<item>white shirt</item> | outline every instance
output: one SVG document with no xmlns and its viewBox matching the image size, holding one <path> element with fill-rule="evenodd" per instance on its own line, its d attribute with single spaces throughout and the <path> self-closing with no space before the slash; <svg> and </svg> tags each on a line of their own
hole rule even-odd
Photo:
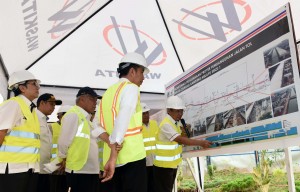
<svg viewBox="0 0 300 192">
<path fill-rule="evenodd" d="M 8 129 L 8 133 L 15 127 L 23 124 L 25 120 L 22 118 L 24 117 L 22 113 L 21 109 L 19 105 L 16 101 L 10 100 L 0 106 L 0 130 L 3 130 Z M 0 163 L 0 173 L 5 173 L 6 165 L 8 165 L 8 169 L 9 173 L 17 173 L 26 172 L 30 169 L 34 169 L 34 172 L 39 172 L 39 162 L 31 163 L 12 163 L 6 162 L 8 163 Z M 20 95 L 17 97 L 21 97 L 25 102 L 28 106 L 29 109 L 30 107 L 31 101 L 24 96 Z"/>
<path fill-rule="evenodd" d="M 160 134 L 158 136 L 159 141 L 168 142 L 168 141 L 172 141 L 177 137 L 181 135 L 179 134 L 178 134 L 170 124 L 165 124 L 159 129 L 161 129 Z M 166 117 L 170 119 L 170 121 L 174 123 L 174 125 L 176 121 L 169 115 L 168 116 L 168 113 Z M 177 124 L 180 123 L 179 125 L 183 126 L 181 124 L 178 120 Z"/>
<path fill-rule="evenodd" d="M 120 144 L 122 143 L 132 116 L 135 112 L 136 106 L 138 101 L 139 87 L 135 85 L 131 84 L 126 85 L 120 95 L 120 105 L 119 112 L 114 122 L 114 128 L 112 133 L 109 138 L 111 144 L 117 143 Z M 121 78 L 118 82 L 123 82 L 125 81 L 130 82 L 129 80 L 125 78 Z"/>
<path fill-rule="evenodd" d="M 62 120 L 61 126 L 61 133 L 58 142 L 58 157 L 63 158 L 67 158 L 67 153 L 70 146 L 71 145 L 74 138 L 78 129 L 78 118 L 77 114 L 73 113 L 69 113 L 71 114 L 66 114 Z M 96 141 L 96 137 L 94 137 L 91 133 L 90 142 L 90 146 L 87 160 L 85 164 L 82 169 L 78 171 L 74 171 L 74 173 L 93 174 L 99 174 L 98 150 L 98 146 Z M 90 125 L 90 130 L 92 134 L 94 127 L 93 129 L 92 124 L 90 121 L 90 114 L 89 114 L 83 109 L 78 106 L 80 110 L 81 113 L 85 116 L 88 121 Z M 66 168 L 66 172 L 70 173 L 73 171 Z M 97 137 L 100 135 L 96 135 Z"/>
<path fill-rule="evenodd" d="M 43 174 L 48 174 L 44 169 L 44 164 L 49 163 L 50 163 L 51 158 L 52 140 L 52 132 L 49 127 L 47 123 L 47 116 L 42 113 L 41 111 L 37 110 L 37 113 L 40 124 L 40 138 L 41 142 L 40 155 L 40 173 Z"/>
</svg>

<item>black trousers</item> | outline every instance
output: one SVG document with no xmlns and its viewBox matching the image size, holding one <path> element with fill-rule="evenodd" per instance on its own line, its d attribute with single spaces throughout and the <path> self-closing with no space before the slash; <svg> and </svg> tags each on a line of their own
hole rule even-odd
<svg viewBox="0 0 300 192">
<path fill-rule="evenodd" d="M 50 176 L 50 192 L 67 192 L 68 190 L 67 184 L 66 175 L 62 174 L 64 175 L 53 174 L 51 175 Z"/>
<path fill-rule="evenodd" d="M 33 173 L 32 169 L 29 169 L 27 172 L 19 173 L 8 174 L 8 167 L 7 165 L 5 174 L 0 174 L 0 191 L 7 192 L 36 192 L 37 189 L 38 175 L 37 173 Z"/>
<path fill-rule="evenodd" d="M 39 174 L 38 179 L 38 181 L 37 192 L 50 192 L 50 180 L 49 176 L 51 175 L 48 174 Z"/>
<path fill-rule="evenodd" d="M 146 167 L 147 171 L 147 192 L 154 192 L 154 179 L 153 170 L 153 166 L 148 166 Z"/>
<path fill-rule="evenodd" d="M 99 191 L 97 192 L 116 192 L 116 187 L 115 180 L 113 179 L 110 180 L 105 182 L 101 182 L 102 180 L 101 178 L 99 181 Z M 101 175 L 103 175 L 103 171 L 101 171 Z"/>
<path fill-rule="evenodd" d="M 115 173 L 113 177 L 113 181 L 115 185 L 115 192 L 147 192 L 147 181 L 146 164 L 146 160 L 144 157 L 144 159 L 133 162 L 127 163 L 128 164 L 122 166 L 115 169 Z"/>
<path fill-rule="evenodd" d="M 71 192 L 96 192 L 98 191 L 99 181 L 99 174 L 86 174 L 70 173 L 66 173 L 67 184 L 68 190 L 69 188 Z"/>
<path fill-rule="evenodd" d="M 153 166 L 154 184 L 155 192 L 172 192 L 173 186 L 176 178 L 177 168 L 176 169 L 170 168 L 164 168 Z"/>
</svg>

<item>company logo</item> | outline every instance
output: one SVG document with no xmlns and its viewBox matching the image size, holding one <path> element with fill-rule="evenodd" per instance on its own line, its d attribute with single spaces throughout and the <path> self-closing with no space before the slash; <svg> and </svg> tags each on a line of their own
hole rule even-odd
<svg viewBox="0 0 300 192">
<path fill-rule="evenodd" d="M 47 19 L 50 21 L 54 21 L 52 28 L 47 32 L 52 34 L 51 35 L 51 39 L 55 39 L 59 38 L 63 36 L 68 32 L 76 27 L 78 23 L 80 23 L 83 18 L 84 18 L 86 14 L 94 4 L 96 0 L 84 1 L 80 0 L 74 0 L 72 1 L 66 0 L 64 5 L 63 8 Z"/>
<path fill-rule="evenodd" d="M 157 41 L 145 32 L 137 28 L 136 24 L 134 20 L 130 20 L 130 25 L 121 25 L 117 23 L 115 17 L 111 16 L 112 24 L 105 27 L 103 31 L 103 36 L 107 44 L 116 52 L 122 56 L 129 52 L 136 52 L 144 55 L 146 59 L 148 64 L 155 65 L 161 65 L 166 61 L 167 55 L 161 43 Z M 145 56 L 147 51 L 147 56 Z"/>
<path fill-rule="evenodd" d="M 182 7 L 181 11 L 187 14 L 179 21 L 174 19 L 172 21 L 178 24 L 178 30 L 181 35 L 185 38 L 192 40 L 205 40 L 214 39 L 225 42 L 227 41 L 226 35 L 227 35 L 234 31 L 239 31 L 243 30 L 241 26 L 251 17 L 252 12 L 251 8 L 245 1 L 241 0 L 223 0 L 219 1 L 216 1 L 196 8 L 191 11 L 183 8 Z M 224 12 L 227 23 L 220 21 L 220 13 L 218 14 L 210 12 L 205 12 L 205 10 L 217 10 L 221 6 Z M 243 17 L 240 22 L 239 17 L 237 10 L 241 13 L 240 17 Z M 203 12 L 206 13 L 206 16 L 202 15 Z M 196 24 L 199 27 L 195 27 Z"/>
</svg>

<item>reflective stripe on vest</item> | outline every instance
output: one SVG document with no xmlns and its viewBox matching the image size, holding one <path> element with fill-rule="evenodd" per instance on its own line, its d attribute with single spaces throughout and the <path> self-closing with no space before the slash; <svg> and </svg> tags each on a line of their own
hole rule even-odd
<svg viewBox="0 0 300 192">
<path fill-rule="evenodd" d="M 165 141 L 165 142 L 157 140 L 156 144 L 156 153 L 154 163 L 155 166 L 166 168 L 176 168 L 180 164 L 182 160 L 181 156 L 182 152 L 182 146 L 177 143 L 178 142 L 172 141 Z M 181 130 L 178 124 L 178 126 L 177 127 L 174 123 L 173 124 L 167 116 L 161 123 L 159 127 L 162 128 L 165 124 L 169 124 L 178 134 L 181 134 Z M 160 128 L 158 133 L 157 138 L 158 140 L 161 130 L 161 129 Z"/>
<path fill-rule="evenodd" d="M 181 154 L 180 154 L 173 156 L 169 157 L 165 156 L 159 156 L 157 155 L 155 156 L 156 160 L 161 161 L 173 161 L 178 159 L 181 158 Z"/>
<path fill-rule="evenodd" d="M 157 149 L 166 150 L 173 150 L 178 148 L 179 146 L 179 144 L 175 143 L 177 144 L 169 145 L 164 145 L 156 144 Z"/>
<path fill-rule="evenodd" d="M 122 150 L 119 152 L 116 164 L 124 164 L 136 161 L 145 158 L 146 155 L 143 143 L 143 138 L 141 133 L 142 127 L 142 109 L 140 103 L 140 95 L 138 95 L 138 100 L 137 105 L 135 109 L 135 113 L 131 117 L 127 130 L 125 134 L 124 139 Z M 114 127 L 114 122 L 119 112 L 120 108 L 120 96 L 125 87 L 129 85 L 132 86 L 136 86 L 136 85 L 126 81 L 127 82 L 120 82 L 114 85 L 107 89 L 107 90 L 103 95 L 100 106 L 100 123 L 110 136 L 112 134 Z M 103 165 L 107 162 L 110 155 L 110 149 L 108 145 L 104 142 L 103 151 Z"/>
<path fill-rule="evenodd" d="M 10 99 L 0 105 L 4 104 L 9 101 L 13 101 L 17 102 L 21 110 L 23 117 L 22 124 L 11 129 L 4 138 L 3 142 L 0 148 L 0 162 L 5 163 L 34 163 L 39 161 L 40 156 L 39 152 L 40 146 L 40 127 L 37 115 L 36 110 L 30 111 L 29 107 L 26 103 L 22 97 L 17 96 Z"/>
<path fill-rule="evenodd" d="M 143 141 L 146 142 L 155 141 L 155 137 L 152 137 L 148 138 L 144 138 Z"/>
<path fill-rule="evenodd" d="M 35 133 L 30 132 L 22 131 L 11 130 L 7 135 L 8 136 L 19 137 L 23 138 L 36 139 L 40 139 L 40 135 Z"/>
<path fill-rule="evenodd" d="M 146 152 L 147 151 L 151 150 L 155 150 L 157 148 L 154 146 L 149 146 L 145 147 Z"/>
<path fill-rule="evenodd" d="M 3 152 L 7 152 L 22 153 L 37 154 L 39 153 L 39 148 L 31 147 L 25 147 L 11 146 L 3 145 L 0 147 L 0 151 Z"/>
<path fill-rule="evenodd" d="M 88 158 L 90 143 L 90 126 L 91 126 L 89 122 L 84 115 L 80 110 L 82 110 L 77 106 L 75 105 L 65 114 L 63 118 L 67 116 L 67 115 L 71 113 L 75 113 L 78 117 L 78 125 L 76 134 L 68 150 L 66 161 L 66 166 L 68 169 L 77 171 L 81 169 L 85 164 Z"/>
<path fill-rule="evenodd" d="M 81 122 L 79 126 L 78 127 L 76 135 L 76 137 L 80 137 L 88 139 L 90 139 L 90 135 L 88 134 L 83 133 L 82 131 L 84 126 L 84 122 Z"/>
</svg>

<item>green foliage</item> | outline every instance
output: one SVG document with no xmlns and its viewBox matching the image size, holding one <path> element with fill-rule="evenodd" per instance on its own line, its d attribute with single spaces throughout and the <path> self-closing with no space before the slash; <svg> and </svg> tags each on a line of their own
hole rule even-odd
<svg viewBox="0 0 300 192">
<path fill-rule="evenodd" d="M 268 151 L 269 152 L 265 154 L 265 155 L 269 163 L 270 168 L 271 167 L 278 168 L 283 168 L 285 164 L 285 163 L 283 159 L 284 158 L 284 154 L 283 149 L 274 149 L 276 150 Z"/>
<path fill-rule="evenodd" d="M 249 176 L 242 179 L 238 178 L 235 180 L 229 182 L 225 184 L 221 185 L 220 190 L 222 192 L 243 192 L 254 191 L 257 187 L 256 183 L 255 182 L 251 176 Z"/>
<path fill-rule="evenodd" d="M 226 180 L 218 179 L 220 180 L 215 179 L 211 181 L 205 183 L 205 188 L 216 188 L 217 186 L 217 188 L 221 186 L 223 184 L 227 182 Z"/>
<path fill-rule="evenodd" d="M 277 169 L 273 170 L 273 173 L 272 174 L 275 180 L 278 180 L 283 178 L 284 176 L 285 178 L 285 172 L 281 169 Z"/>
<path fill-rule="evenodd" d="M 260 164 L 255 168 L 253 168 L 253 178 L 256 183 L 260 188 L 262 192 L 266 191 L 266 192 L 268 191 L 268 187 L 271 180 L 270 181 L 269 172 L 269 162 L 266 156 L 267 151 L 266 150 L 262 150 L 260 156 Z"/>
<path fill-rule="evenodd" d="M 195 181 L 194 181 L 191 179 L 185 179 L 181 181 L 180 186 L 178 186 L 178 190 L 195 189 L 197 189 L 197 187 Z"/>
<path fill-rule="evenodd" d="M 180 185 L 180 184 L 183 179 L 183 175 L 182 171 L 183 173 L 182 168 L 183 167 L 179 166 L 177 172 L 178 170 L 177 181 L 179 185 Z"/>
<path fill-rule="evenodd" d="M 208 165 L 208 174 L 210 179 L 212 180 L 214 176 L 214 173 L 216 169 L 216 166 L 211 164 L 212 165 Z"/>
</svg>

